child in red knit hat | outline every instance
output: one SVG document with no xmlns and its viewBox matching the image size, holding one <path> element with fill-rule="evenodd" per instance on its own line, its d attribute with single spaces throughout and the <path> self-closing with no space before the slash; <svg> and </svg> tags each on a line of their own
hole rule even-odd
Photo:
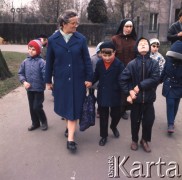
<svg viewBox="0 0 182 180">
<path fill-rule="evenodd" d="M 43 109 L 44 95 L 45 85 L 44 81 L 45 73 L 45 62 L 41 57 L 40 55 L 42 46 L 41 47 L 41 42 L 38 40 L 31 40 L 28 44 L 28 50 L 29 56 L 21 63 L 18 74 L 19 78 L 19 80 L 23 85 L 27 91 L 28 100 L 29 102 L 29 106 L 32 123 L 32 125 L 27 129 L 30 131 L 34 130 L 40 127 L 41 124 L 41 130 L 46 130 L 48 129 L 47 120 L 45 113 Z"/>
</svg>

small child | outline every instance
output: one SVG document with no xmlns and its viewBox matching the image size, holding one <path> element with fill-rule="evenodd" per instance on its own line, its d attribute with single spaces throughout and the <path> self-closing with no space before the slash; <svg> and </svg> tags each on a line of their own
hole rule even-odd
<svg viewBox="0 0 182 180">
<path fill-rule="evenodd" d="M 158 50 L 159 50 L 160 44 L 159 40 L 157 38 L 153 38 L 149 40 L 150 42 L 151 50 L 150 57 L 158 61 L 159 62 L 160 74 L 161 74 L 164 67 L 165 61 L 164 57 L 160 54 Z"/>
<path fill-rule="evenodd" d="M 46 130 L 48 129 L 47 120 L 45 113 L 43 109 L 44 94 L 45 86 L 44 80 L 45 74 L 45 61 L 40 57 L 41 49 L 41 42 L 38 40 L 31 40 L 28 44 L 28 50 L 29 56 L 21 63 L 18 74 L 19 78 L 19 80 L 23 85 L 27 91 L 27 95 L 29 103 L 30 115 L 31 115 L 32 125 L 27 129 L 30 131 L 34 130 L 40 127 L 40 122 L 41 124 L 41 128 L 42 130 Z"/>
<path fill-rule="evenodd" d="M 143 148 L 145 152 L 151 152 L 148 142 L 152 141 L 151 140 L 152 128 L 154 121 L 155 117 L 155 113 L 153 103 L 156 99 L 156 89 L 159 82 L 160 75 L 159 70 L 159 66 L 158 62 L 150 57 L 150 45 L 148 40 L 144 38 L 140 38 L 136 44 L 137 53 L 137 57 L 129 63 L 123 71 L 120 77 L 120 83 L 122 91 L 128 96 L 127 101 L 132 104 L 131 115 L 131 128 L 132 138 L 131 149 L 136 151 L 138 148 L 138 141 L 139 137 L 138 137 L 141 121 L 142 123 L 142 137 L 140 143 Z"/>
<path fill-rule="evenodd" d="M 101 44 L 100 48 L 101 52 L 101 56 L 102 58 L 97 62 L 96 67 L 94 74 L 94 78 L 93 82 L 95 83 L 95 82 L 99 81 L 98 86 L 97 102 L 98 104 L 100 116 L 100 134 L 101 138 L 99 142 L 99 146 L 103 146 L 107 143 L 108 130 L 109 112 L 111 117 L 111 122 L 110 127 L 115 137 L 118 138 L 120 134 L 117 128 L 121 115 L 120 111 L 121 107 L 121 92 L 118 79 L 120 74 L 124 68 L 124 66 L 119 59 L 116 58 L 115 55 L 116 52 L 114 44 L 110 41 L 109 42 L 105 42 Z"/>
</svg>

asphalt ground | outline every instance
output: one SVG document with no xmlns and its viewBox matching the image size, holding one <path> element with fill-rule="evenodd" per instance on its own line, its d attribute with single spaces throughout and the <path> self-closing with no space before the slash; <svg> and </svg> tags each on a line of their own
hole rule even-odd
<svg viewBox="0 0 182 180">
<path fill-rule="evenodd" d="M 65 123 L 60 116 L 56 115 L 53 110 L 53 99 L 51 91 L 45 90 L 45 96 L 44 109 L 48 119 L 49 128 L 46 132 L 40 129 L 30 132 L 26 129 L 31 125 L 31 121 L 29 113 L 28 102 L 25 89 L 21 86 L 0 99 L 0 180 L 77 180 L 96 180 L 119 179 L 125 180 L 129 179 L 149 179 L 153 180 L 164 179 L 182 179 L 178 174 L 182 174 L 182 130 L 182 107 L 181 103 L 179 109 L 175 123 L 175 132 L 172 136 L 167 134 L 166 106 L 165 99 L 161 94 L 163 85 L 159 85 L 157 92 L 157 99 L 154 104 L 155 108 L 156 116 L 155 122 L 153 127 L 152 140 L 150 144 L 152 151 L 151 153 L 145 153 L 140 145 L 138 151 L 134 151 L 130 150 L 131 137 L 130 128 L 130 120 L 125 120 L 121 119 L 118 128 L 120 132 L 120 137 L 116 139 L 109 128 L 108 143 L 103 147 L 99 146 L 99 119 L 96 119 L 96 125 L 81 133 L 78 126 L 75 136 L 75 140 L 78 145 L 78 151 L 74 154 L 70 153 L 66 148 L 66 143 L 67 139 L 64 137 Z M 22 52 L 26 52 L 26 46 L 7 45 L 5 48 L 1 44 L 0 47 L 1 51 L 15 51 Z M 89 48 L 91 53 L 94 54 L 94 48 Z M 138 176 L 134 178 L 133 175 L 134 170 Z"/>
</svg>

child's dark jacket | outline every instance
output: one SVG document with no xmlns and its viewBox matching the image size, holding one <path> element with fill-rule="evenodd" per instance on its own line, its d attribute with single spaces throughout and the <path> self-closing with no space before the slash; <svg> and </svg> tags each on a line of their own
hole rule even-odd
<svg viewBox="0 0 182 180">
<path fill-rule="evenodd" d="M 157 61 L 150 58 L 150 51 L 144 56 L 142 56 L 137 50 L 137 57 L 128 64 L 120 76 L 120 85 L 122 90 L 124 94 L 129 95 L 129 91 L 134 89 L 134 87 L 138 85 L 139 89 L 140 89 L 139 93 L 134 101 L 134 103 L 151 103 L 155 101 L 156 97 L 156 88 L 159 82 L 160 75 L 159 70 L 159 65 Z M 138 42 L 137 45 L 138 47 Z"/>
<path fill-rule="evenodd" d="M 99 81 L 98 88 L 97 101 L 99 106 L 107 107 L 111 107 L 120 106 L 121 104 L 121 90 L 119 84 L 119 76 L 122 71 L 123 71 L 124 67 L 123 63 L 119 61 L 121 60 L 118 59 L 116 57 L 110 67 L 106 70 L 103 60 L 101 59 L 97 62 L 96 67 L 94 74 L 94 78 L 93 83 Z"/>
</svg>

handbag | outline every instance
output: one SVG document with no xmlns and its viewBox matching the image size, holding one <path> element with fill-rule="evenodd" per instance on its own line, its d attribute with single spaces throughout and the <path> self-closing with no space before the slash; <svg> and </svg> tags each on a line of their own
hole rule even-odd
<svg viewBox="0 0 182 180">
<path fill-rule="evenodd" d="M 81 117 L 79 123 L 80 127 L 80 131 L 84 131 L 90 127 L 90 126 L 94 126 L 95 124 L 95 105 L 96 99 L 93 93 L 89 93 L 91 92 L 87 90 L 86 96 L 84 100 L 82 111 Z"/>
</svg>

